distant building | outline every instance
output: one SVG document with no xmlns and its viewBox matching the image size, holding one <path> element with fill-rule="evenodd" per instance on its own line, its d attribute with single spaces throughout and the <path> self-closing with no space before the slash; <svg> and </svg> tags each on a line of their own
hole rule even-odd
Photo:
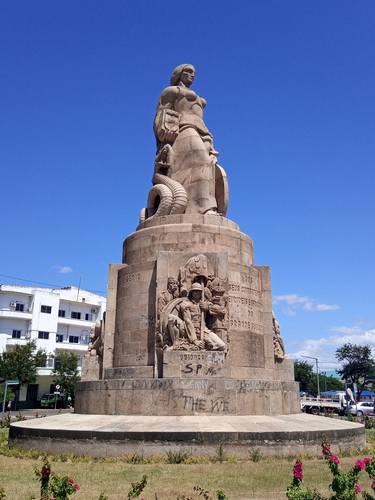
<svg viewBox="0 0 375 500">
<path fill-rule="evenodd" d="M 79 356 L 79 368 L 89 343 L 90 331 L 96 321 L 102 319 L 106 306 L 106 298 L 88 291 L 74 287 L 56 288 L 47 288 L 2 284 L 0 288 L 0 353 L 9 350 L 18 344 L 25 344 L 30 340 L 35 340 L 38 348 L 45 350 L 47 354 L 47 362 L 45 367 L 38 368 L 38 378 L 36 383 L 21 387 L 19 400 L 22 406 L 32 406 L 43 394 L 51 392 L 53 381 L 52 372 L 54 365 L 53 355 L 63 351 L 73 352 Z"/>
</svg>

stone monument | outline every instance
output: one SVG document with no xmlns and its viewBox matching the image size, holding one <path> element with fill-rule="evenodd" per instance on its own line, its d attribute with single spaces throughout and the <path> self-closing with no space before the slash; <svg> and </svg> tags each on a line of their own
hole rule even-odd
<svg viewBox="0 0 375 500">
<path fill-rule="evenodd" d="M 286 358 L 279 324 L 273 313 L 269 267 L 255 265 L 253 261 L 253 241 L 226 217 L 228 202 L 228 185 L 225 170 L 219 163 L 212 136 L 202 117 L 207 102 L 191 89 L 196 72 L 192 65 L 184 64 L 173 70 L 169 86 L 162 91 L 153 124 L 157 147 L 151 188 L 136 231 L 124 240 L 122 264 L 110 265 L 106 317 L 95 326 L 76 394 L 75 413 L 11 424 L 10 443 L 27 448 L 37 448 L 41 450 L 98 455 L 114 455 L 135 450 L 142 453 L 159 453 L 164 448 L 187 446 L 193 453 L 212 454 L 220 442 L 229 450 L 247 458 L 249 447 L 257 446 L 265 454 L 288 454 L 303 452 L 320 452 L 320 444 L 323 436 L 341 447 L 362 446 L 364 442 L 364 427 L 358 424 L 301 414 L 297 384 L 294 380 L 293 362 Z"/>
<path fill-rule="evenodd" d="M 195 74 L 194 66 L 186 64 L 178 66 L 173 72 L 169 86 L 162 91 L 156 110 L 154 125 L 157 149 L 151 187 L 146 208 L 142 209 L 138 229 L 123 242 L 123 263 L 110 266 L 108 302 L 105 323 L 97 326 L 92 347 L 86 357 L 83 379 L 76 396 L 75 412 L 88 414 L 197 415 L 201 414 L 266 415 L 295 413 L 299 411 L 298 385 L 294 381 L 293 362 L 285 357 L 278 321 L 273 317 L 270 273 L 268 267 L 253 265 L 253 242 L 236 224 L 225 217 L 228 206 L 228 185 L 225 170 L 219 163 L 212 135 L 202 117 L 207 102 L 191 89 Z M 100 350 L 94 347 L 100 340 Z"/>
</svg>

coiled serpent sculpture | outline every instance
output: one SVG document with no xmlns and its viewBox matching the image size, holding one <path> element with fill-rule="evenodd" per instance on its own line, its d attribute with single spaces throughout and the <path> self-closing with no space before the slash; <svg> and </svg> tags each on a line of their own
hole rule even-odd
<svg viewBox="0 0 375 500">
<path fill-rule="evenodd" d="M 172 151 L 170 145 L 165 145 L 156 157 L 155 164 L 155 172 L 152 180 L 153 184 L 148 196 L 147 207 L 142 209 L 140 213 L 140 223 L 153 218 L 168 215 L 184 214 L 187 204 L 187 195 L 186 191 L 182 185 L 161 172 L 167 172 L 170 165 Z"/>
</svg>

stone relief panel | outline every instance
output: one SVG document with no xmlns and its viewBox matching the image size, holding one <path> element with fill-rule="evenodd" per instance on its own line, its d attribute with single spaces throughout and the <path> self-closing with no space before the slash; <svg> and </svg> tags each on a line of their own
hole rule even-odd
<svg viewBox="0 0 375 500">
<path fill-rule="evenodd" d="M 169 276 L 167 280 L 167 289 L 160 292 L 158 297 L 157 312 L 156 347 L 163 350 L 197 350 L 220 351 L 226 352 L 228 348 L 228 300 L 226 290 L 226 282 L 221 278 L 209 272 L 209 268 L 213 266 L 206 255 L 199 254 L 190 258 L 179 269 L 177 276 Z"/>
</svg>

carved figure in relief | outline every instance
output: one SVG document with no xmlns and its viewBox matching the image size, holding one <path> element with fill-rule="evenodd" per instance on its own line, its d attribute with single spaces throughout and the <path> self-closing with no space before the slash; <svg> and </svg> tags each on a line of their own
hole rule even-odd
<svg viewBox="0 0 375 500">
<path fill-rule="evenodd" d="M 180 332 L 178 324 L 179 319 L 178 317 L 179 303 L 181 299 L 179 301 L 179 283 L 177 279 L 173 277 L 168 277 L 167 284 L 167 290 L 161 292 L 158 299 L 158 316 L 157 339 L 158 346 L 162 348 L 168 348 L 173 347 L 180 336 Z M 174 307 L 167 310 L 167 306 L 173 302 Z"/>
<path fill-rule="evenodd" d="M 189 291 L 188 298 L 181 303 L 180 308 L 180 316 L 184 323 L 185 332 L 189 342 L 201 349 L 224 351 L 226 347 L 225 343 L 217 334 L 210 330 L 207 324 L 207 319 L 211 313 L 215 317 L 217 312 L 212 304 L 204 300 L 203 295 L 204 290 L 199 283 L 194 283 Z"/>
<path fill-rule="evenodd" d="M 184 213 L 215 214 L 226 214 L 228 202 L 228 190 L 226 172 L 217 162 L 218 153 L 214 148 L 212 135 L 205 125 L 203 118 L 203 111 L 207 102 L 190 89 L 195 77 L 195 68 L 189 64 L 184 64 L 175 68 L 172 74 L 170 85 L 163 90 L 159 100 L 154 121 L 154 131 L 157 143 L 157 151 L 153 181 L 154 186 L 150 192 L 147 209 L 141 212 L 141 222 L 147 218 L 164 215 Z"/>
<path fill-rule="evenodd" d="M 218 278 L 214 278 L 214 280 L 207 286 L 205 290 L 208 290 L 211 295 L 211 298 L 208 303 L 209 304 L 208 313 L 207 324 L 210 330 L 211 330 L 222 340 L 227 343 L 229 339 L 227 337 L 228 328 L 227 321 L 228 300 L 225 292 L 225 288 L 221 286 Z"/>
<path fill-rule="evenodd" d="M 199 254 L 190 258 L 182 268 L 180 268 L 180 274 L 179 272 L 181 287 L 181 296 L 187 296 L 188 291 L 194 281 L 202 283 L 208 283 L 208 262 L 207 257 L 203 254 Z"/>
<path fill-rule="evenodd" d="M 225 290 L 217 277 L 210 275 L 210 279 L 199 274 L 195 276 L 188 276 L 188 281 L 194 280 L 187 291 L 184 287 L 186 281 L 179 282 L 174 277 L 169 277 L 167 283 L 167 290 L 161 292 L 158 298 L 157 347 L 164 349 L 187 350 L 226 350 L 228 341 L 227 334 L 228 327 L 227 322 L 227 315 L 228 305 Z M 194 269 L 197 273 L 202 271 L 200 264 L 205 262 L 201 257 L 207 257 L 200 255 L 196 260 Z M 192 265 L 192 258 L 187 262 Z M 183 274 L 182 279 L 187 277 Z"/>
<path fill-rule="evenodd" d="M 166 291 L 162 291 L 158 299 L 158 308 L 159 314 L 164 310 L 166 305 L 174 299 L 179 297 L 179 284 L 177 279 L 173 277 L 168 277 L 167 284 L 167 289 Z"/>
<path fill-rule="evenodd" d="M 82 369 L 82 380 L 99 380 L 102 374 L 103 364 L 104 343 L 105 321 L 105 312 L 102 320 L 96 322 L 95 326 L 91 329 L 90 336 L 90 342 L 88 346 L 88 350 L 84 357 Z"/>
<path fill-rule="evenodd" d="M 284 343 L 281 336 L 281 332 L 280 325 L 275 316 L 272 312 L 273 332 L 274 357 L 278 361 L 282 361 L 285 357 L 285 350 Z"/>
<path fill-rule="evenodd" d="M 100 320 L 95 323 L 94 327 L 92 327 L 90 334 L 90 342 L 88 346 L 88 353 L 90 356 L 94 356 L 98 355 L 102 359 L 103 351 L 103 345 L 104 323 L 104 317 L 103 320 Z"/>
</svg>

